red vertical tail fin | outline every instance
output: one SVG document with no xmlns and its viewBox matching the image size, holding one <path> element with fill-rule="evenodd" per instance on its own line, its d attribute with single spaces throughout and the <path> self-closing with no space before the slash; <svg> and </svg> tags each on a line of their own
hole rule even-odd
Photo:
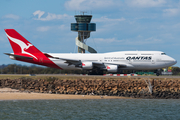
<svg viewBox="0 0 180 120">
<path fill-rule="evenodd" d="M 34 55 L 36 54 L 37 56 L 37 53 L 40 55 L 44 54 L 34 46 L 27 40 L 16 31 L 13 29 L 5 29 L 6 34 L 8 38 L 14 52 L 14 54 L 21 54 L 25 56 L 30 56 L 36 59 L 39 59 Z"/>
<path fill-rule="evenodd" d="M 25 53 L 23 54 L 30 53 L 30 54 L 37 53 L 41 53 L 41 51 L 39 50 L 34 46 L 27 40 L 16 31 L 17 30 L 11 29 L 5 29 L 6 34 L 8 38 L 14 52 L 15 53 Z"/>
<path fill-rule="evenodd" d="M 32 63 L 46 66 L 55 68 L 62 69 L 58 66 L 46 56 L 39 50 L 27 40 L 16 31 L 13 29 L 5 29 L 6 34 L 8 38 L 14 52 L 14 54 L 10 54 L 6 53 L 8 55 L 13 56 L 14 59 L 14 56 L 16 60 Z"/>
</svg>

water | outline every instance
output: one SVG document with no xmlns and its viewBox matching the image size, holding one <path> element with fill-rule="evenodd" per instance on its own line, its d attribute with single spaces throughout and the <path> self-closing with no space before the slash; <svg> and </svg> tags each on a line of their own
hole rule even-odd
<svg viewBox="0 0 180 120">
<path fill-rule="evenodd" d="M 4 101 L 0 101 L 0 120 L 12 120 L 10 119 L 17 120 L 37 120 L 41 119 L 46 120 L 52 119 L 53 120 L 83 120 L 87 119 L 92 120 L 100 120 L 98 119 L 107 120 L 111 120 L 109 119 L 116 120 L 122 119 L 125 120 L 141 120 L 148 119 L 146 120 L 155 119 L 161 119 L 165 120 L 174 119 L 180 119 L 180 100 L 167 99 L 169 100 L 163 99 L 160 100 L 156 99 L 108 99 L 102 99 L 98 100 L 20 100 Z"/>
</svg>

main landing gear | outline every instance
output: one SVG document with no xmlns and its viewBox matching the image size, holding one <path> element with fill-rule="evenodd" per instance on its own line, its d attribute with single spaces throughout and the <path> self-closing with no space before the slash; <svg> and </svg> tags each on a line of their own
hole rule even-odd
<svg viewBox="0 0 180 120">
<path fill-rule="evenodd" d="M 94 69 L 90 71 L 89 71 L 88 75 L 103 75 L 103 70 L 98 69 Z"/>
<path fill-rule="evenodd" d="M 159 68 L 156 73 L 157 76 L 161 75 L 161 70 Z"/>
</svg>

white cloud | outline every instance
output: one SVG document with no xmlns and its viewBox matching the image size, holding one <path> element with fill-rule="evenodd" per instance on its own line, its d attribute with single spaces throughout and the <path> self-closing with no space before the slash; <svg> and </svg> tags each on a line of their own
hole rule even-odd
<svg viewBox="0 0 180 120">
<path fill-rule="evenodd" d="M 63 30 L 64 30 L 68 28 L 68 29 L 70 28 L 64 25 L 60 25 L 58 28 L 58 29 Z"/>
<path fill-rule="evenodd" d="M 122 17 L 123 18 L 118 19 L 114 19 L 108 18 L 105 16 L 104 16 L 100 18 L 95 18 L 91 21 L 96 22 L 119 22 L 127 20 L 126 19 Z"/>
<path fill-rule="evenodd" d="M 152 37 L 144 39 L 143 38 L 139 39 L 138 40 L 139 36 L 138 38 L 131 41 L 132 40 L 128 40 L 126 44 L 137 45 L 141 45 L 154 44 L 162 43 L 162 41 L 163 40 Z M 141 37 L 142 37 L 142 36 L 141 35 Z M 137 42 L 134 42 L 135 41 Z"/>
<path fill-rule="evenodd" d="M 36 30 L 41 32 L 45 32 L 51 30 L 61 30 L 66 31 L 64 30 L 69 30 L 69 26 L 63 25 L 59 25 L 61 26 L 45 26 L 37 27 Z"/>
<path fill-rule="evenodd" d="M 16 20 L 20 19 L 19 18 L 19 16 L 11 14 L 9 14 L 2 17 L 4 18 L 8 18 Z"/>
<path fill-rule="evenodd" d="M 177 24 L 171 25 L 172 29 L 176 30 L 180 28 L 180 23 L 175 23 Z"/>
<path fill-rule="evenodd" d="M 105 42 L 109 43 L 114 42 L 121 42 L 119 41 L 114 38 L 105 38 L 107 39 L 103 38 L 96 38 L 93 40 L 100 42 Z"/>
<path fill-rule="evenodd" d="M 138 7 L 157 7 L 161 6 L 166 3 L 166 0 L 128 0 L 127 3 L 128 5 Z"/>
<path fill-rule="evenodd" d="M 38 10 L 33 13 L 34 16 L 38 15 L 38 19 L 42 18 L 40 17 L 46 12 Z"/>
<path fill-rule="evenodd" d="M 180 13 L 180 9 L 176 8 L 171 8 L 173 9 L 167 9 L 163 10 L 165 16 L 175 16 L 179 14 Z"/>
<path fill-rule="evenodd" d="M 38 18 L 35 18 L 35 20 L 47 21 L 59 19 L 68 19 L 72 17 L 73 16 L 70 16 L 66 14 L 60 15 L 59 13 L 58 15 L 51 13 L 47 13 L 48 15 L 46 17 L 42 17 L 45 13 L 46 12 L 42 11 L 38 10 L 39 11 L 35 11 L 33 14 L 34 16 L 38 15 Z"/>
<path fill-rule="evenodd" d="M 49 26 L 41 26 L 43 27 L 39 27 L 35 30 L 42 32 L 48 31 L 48 30 L 52 28 Z"/>
<path fill-rule="evenodd" d="M 120 4 L 116 4 L 117 2 L 118 1 L 108 0 L 69 0 L 71 1 L 67 1 L 65 4 L 66 9 L 71 10 L 81 10 L 79 11 L 86 10 L 92 10 L 96 9 L 109 8 L 107 9 L 114 8 L 111 6 L 117 6 Z M 120 3 L 119 1 L 118 3 Z"/>
<path fill-rule="evenodd" d="M 116 38 L 106 38 L 108 39 L 100 38 L 95 38 L 94 40 L 98 42 L 114 43 L 120 43 L 122 45 L 142 45 L 146 44 L 144 45 L 149 44 L 155 44 L 163 42 L 161 41 L 163 40 L 152 37 L 144 39 L 143 38 L 143 37 L 139 35 L 138 37 L 137 35 L 137 38 L 132 40 L 130 39 L 117 40 Z M 137 42 L 134 42 L 135 41 Z"/>
<path fill-rule="evenodd" d="M 161 42 L 162 40 L 152 37 L 145 39 L 145 42 L 152 43 L 157 42 Z"/>
</svg>

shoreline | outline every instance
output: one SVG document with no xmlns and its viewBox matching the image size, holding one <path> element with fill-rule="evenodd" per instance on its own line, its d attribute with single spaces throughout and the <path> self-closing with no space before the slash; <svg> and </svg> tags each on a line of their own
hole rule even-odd
<svg viewBox="0 0 180 120">
<path fill-rule="evenodd" d="M 135 99 L 133 98 L 124 97 L 112 96 L 101 96 L 93 95 L 95 96 L 89 95 L 68 95 L 58 94 L 54 94 L 38 93 L 19 93 L 15 92 L 17 93 L 0 93 L 0 101 L 9 100 L 56 100 L 71 99 Z"/>
<path fill-rule="evenodd" d="M 134 99 L 132 98 L 125 97 L 113 96 L 108 96 L 92 95 L 77 95 L 61 94 L 54 94 L 42 93 L 38 93 L 30 92 L 32 93 L 24 92 L 20 92 L 19 90 L 8 88 L 1 88 L 0 91 L 0 101 L 5 100 L 56 100 L 60 99 L 58 100 L 65 99 Z"/>
<path fill-rule="evenodd" d="M 18 92 L 29 93 L 40 93 L 36 96 L 43 94 L 42 95 L 46 94 L 46 96 L 52 97 L 47 99 L 50 99 L 62 99 L 98 99 L 102 98 L 100 96 L 104 96 L 103 98 L 108 97 L 107 99 L 113 98 L 114 99 L 124 98 L 129 99 L 139 98 L 148 99 L 180 99 L 180 79 L 156 79 L 134 78 L 122 79 L 120 78 L 116 80 L 112 79 L 106 79 L 108 80 L 92 78 L 93 79 L 87 79 L 85 78 L 73 80 L 65 79 L 60 79 L 53 77 L 49 77 L 45 79 L 18 78 L 20 79 L 0 79 L 0 88 L 8 88 L 15 89 L 17 93 Z M 56 96 L 54 96 L 53 98 L 51 94 L 65 97 L 66 98 L 59 97 L 61 98 L 56 98 Z M 72 96 L 77 96 L 75 97 L 67 98 L 67 95 Z M 88 96 L 88 98 L 87 97 L 83 98 L 78 96 Z M 48 97 L 43 96 L 42 97 L 44 100 Z M 3 93 L 5 91 L 0 90 L 0 93 Z M 91 98 L 93 96 L 98 96 L 98 98 L 95 97 Z M 14 91 L 10 91 L 14 93 L 16 92 Z M 22 98 L 26 100 L 26 97 Z M 37 99 L 36 97 L 33 99 Z M 27 99 L 31 99 L 33 98 L 29 98 Z"/>
</svg>

